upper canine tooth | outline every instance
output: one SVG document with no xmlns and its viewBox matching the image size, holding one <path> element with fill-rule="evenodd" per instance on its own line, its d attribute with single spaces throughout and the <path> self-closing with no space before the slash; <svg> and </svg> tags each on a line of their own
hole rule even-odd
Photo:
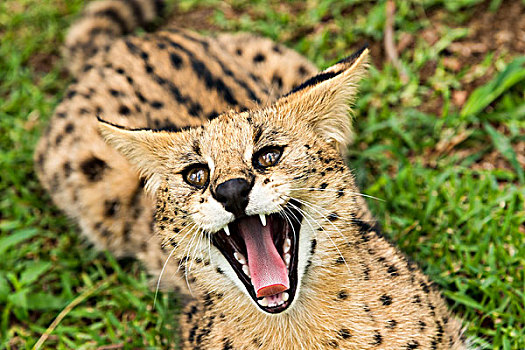
<svg viewBox="0 0 525 350">
<path fill-rule="evenodd" d="M 237 252 L 234 252 L 234 256 L 238 262 L 242 264 L 246 264 L 246 260 L 244 256 L 241 254 Z"/>
<path fill-rule="evenodd" d="M 228 237 L 229 235 L 230 237 L 230 233 L 228 225 L 227 225 L 223 228 L 224 230 Z"/>
<path fill-rule="evenodd" d="M 263 226 L 266 226 L 267 222 L 266 223 L 266 218 L 264 214 L 259 214 L 260 219 Z"/>
<path fill-rule="evenodd" d="M 284 246 L 283 244 L 283 249 L 284 253 L 288 253 L 290 251 L 291 245 L 291 241 L 288 237 L 285 241 Z"/>
</svg>

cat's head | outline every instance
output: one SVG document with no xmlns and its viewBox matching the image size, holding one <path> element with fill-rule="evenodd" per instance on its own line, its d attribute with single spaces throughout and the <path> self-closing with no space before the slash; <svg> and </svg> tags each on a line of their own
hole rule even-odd
<svg viewBox="0 0 525 350">
<path fill-rule="evenodd" d="M 157 202 L 156 217 L 157 232 L 172 253 L 174 263 L 184 264 L 184 271 L 205 285 L 214 285 L 214 290 L 228 293 L 234 285 L 247 295 L 264 313 L 281 313 L 294 304 L 310 260 L 315 253 L 315 245 L 328 239 L 321 231 L 332 231 L 342 198 L 354 189 L 353 180 L 344 163 L 342 155 L 352 136 L 349 107 L 356 94 L 358 83 L 365 72 L 368 52 L 365 48 L 316 75 L 268 107 L 240 113 L 226 113 L 200 127 L 176 132 L 145 130 L 128 130 L 100 121 L 100 130 L 105 140 L 123 154 L 147 180 L 147 190 L 154 194 Z"/>
</svg>

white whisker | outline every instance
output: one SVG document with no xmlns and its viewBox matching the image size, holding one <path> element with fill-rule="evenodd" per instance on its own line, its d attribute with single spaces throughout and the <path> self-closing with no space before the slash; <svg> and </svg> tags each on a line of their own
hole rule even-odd
<svg viewBox="0 0 525 350">
<path fill-rule="evenodd" d="M 301 190 L 318 191 L 323 191 L 340 193 L 341 190 L 335 189 L 326 189 L 310 187 L 301 187 L 299 188 L 290 188 L 290 190 L 294 190 L 297 191 Z M 352 195 L 355 195 L 364 197 L 369 198 L 380 201 L 385 202 L 385 200 L 380 198 L 365 194 L 359 192 L 355 192 L 347 191 L 345 188 L 345 192 Z"/>
</svg>

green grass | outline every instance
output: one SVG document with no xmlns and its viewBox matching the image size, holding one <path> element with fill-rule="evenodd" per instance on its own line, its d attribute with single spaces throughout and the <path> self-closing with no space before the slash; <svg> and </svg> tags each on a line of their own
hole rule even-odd
<svg viewBox="0 0 525 350">
<path fill-rule="evenodd" d="M 372 67 L 356 107 L 357 140 L 350 150 L 349 158 L 363 192 L 385 200 L 370 202 L 386 233 L 439 284 L 452 309 L 465 319 L 468 334 L 477 345 L 505 349 L 525 349 L 524 273 L 525 255 L 525 193 L 523 168 L 516 145 L 525 141 L 525 59 L 510 53 L 497 54 L 490 52 L 474 67 L 479 76 L 496 67 L 493 77 L 473 92 L 461 108 L 453 103 L 453 93 L 466 88 L 470 66 L 464 66 L 457 73 L 448 69 L 443 60 L 450 43 L 465 37 L 468 31 L 462 28 L 450 29 L 432 47 L 418 35 L 422 30 L 434 25 L 425 13 L 442 10 L 459 28 L 471 18 L 481 0 L 448 1 L 429 0 L 397 2 L 396 39 L 405 31 L 415 36 L 413 47 L 402 52 L 400 60 L 408 78 L 403 83 L 396 69 L 386 62 L 382 67 Z M 31 348 L 67 305 L 72 304 L 44 344 L 45 349 L 92 349 L 102 345 L 119 344 L 124 348 L 176 348 L 176 314 L 179 307 L 175 296 L 164 292 L 153 307 L 153 292 L 148 288 L 146 275 L 136 261 L 116 262 L 110 255 L 94 252 L 78 235 L 78 228 L 54 208 L 35 177 L 31 158 L 34 146 L 70 78 L 63 74 L 63 62 L 56 60 L 66 29 L 82 6 L 83 0 L 3 0 L 0 6 L 0 348 L 13 349 Z M 203 7 L 214 7 L 211 24 L 224 30 L 257 32 L 293 47 L 323 67 L 349 53 L 364 41 L 381 42 L 384 28 L 384 2 L 339 1 L 281 2 L 230 0 L 228 7 L 212 0 L 185 0 L 180 3 L 183 11 L 197 11 Z M 480 164 L 495 157 L 499 159 L 493 168 L 484 169 Z M 430 75 L 421 73 L 430 61 L 437 67 Z M 488 7 L 496 11 L 501 1 L 489 1 Z M 435 100 L 441 101 L 437 108 L 426 108 Z"/>
</svg>

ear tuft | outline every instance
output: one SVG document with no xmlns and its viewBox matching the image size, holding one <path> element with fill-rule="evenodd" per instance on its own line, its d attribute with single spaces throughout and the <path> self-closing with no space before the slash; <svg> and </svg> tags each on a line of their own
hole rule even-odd
<svg viewBox="0 0 525 350">
<path fill-rule="evenodd" d="M 321 137 L 331 144 L 343 154 L 345 153 L 348 145 L 352 139 L 352 129 L 350 113 L 350 105 L 354 100 L 357 93 L 358 84 L 366 72 L 369 51 L 366 45 L 364 47 L 313 77 L 303 83 L 277 102 L 277 107 L 286 115 L 291 115 L 310 124 L 317 133 Z"/>
</svg>

